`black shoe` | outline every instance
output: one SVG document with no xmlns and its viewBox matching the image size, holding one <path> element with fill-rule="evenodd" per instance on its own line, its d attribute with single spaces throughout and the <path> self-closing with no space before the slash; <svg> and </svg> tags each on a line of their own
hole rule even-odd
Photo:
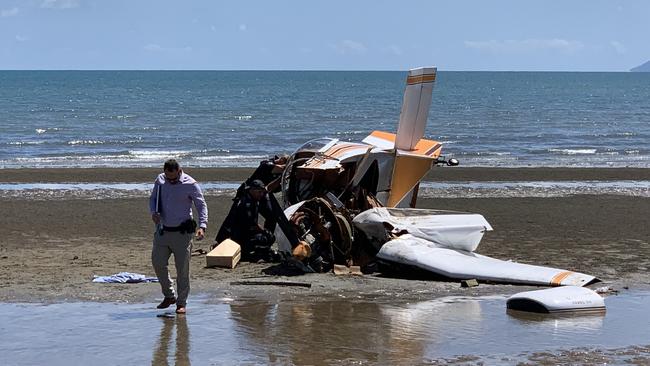
<svg viewBox="0 0 650 366">
<path fill-rule="evenodd" d="M 165 297 L 163 301 L 158 305 L 157 306 L 158 309 L 165 309 L 169 307 L 171 305 L 176 303 L 176 298 L 174 297 Z"/>
</svg>

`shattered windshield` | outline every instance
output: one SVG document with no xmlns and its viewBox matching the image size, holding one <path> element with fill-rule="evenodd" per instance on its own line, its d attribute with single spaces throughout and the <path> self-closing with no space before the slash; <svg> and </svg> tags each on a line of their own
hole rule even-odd
<svg viewBox="0 0 650 366">
<path fill-rule="evenodd" d="M 319 138 L 312 140 L 308 141 L 299 147 L 294 153 L 307 151 L 312 152 L 317 152 L 327 145 L 336 143 L 339 139 L 325 138 Z"/>
</svg>

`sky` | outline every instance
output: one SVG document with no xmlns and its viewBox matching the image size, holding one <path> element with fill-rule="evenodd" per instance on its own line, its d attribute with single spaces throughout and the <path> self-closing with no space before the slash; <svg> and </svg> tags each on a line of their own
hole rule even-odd
<svg viewBox="0 0 650 366">
<path fill-rule="evenodd" d="M 343 0 L 309 1 L 268 0 L 248 1 L 188 0 L 184 1 L 136 0 L 0 0 L 0 69 L 75 70 L 97 69 L 125 70 L 403 70 L 422 65 L 435 65 L 441 70 L 560 71 L 626 71 L 650 60 L 650 0 L 487 1 Z"/>
</svg>

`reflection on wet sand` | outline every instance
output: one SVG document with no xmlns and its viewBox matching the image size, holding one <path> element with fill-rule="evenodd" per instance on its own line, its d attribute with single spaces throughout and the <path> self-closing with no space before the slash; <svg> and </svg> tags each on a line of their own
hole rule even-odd
<svg viewBox="0 0 650 366">
<path fill-rule="evenodd" d="M 173 318 L 165 317 L 160 318 L 162 322 L 162 326 L 160 332 L 158 344 L 152 356 L 152 366 L 169 365 L 170 349 L 173 331 L 176 329 L 175 345 L 174 350 L 174 366 L 191 366 L 189 355 L 190 353 L 190 336 L 186 318 L 185 316 L 178 316 Z"/>
<path fill-rule="evenodd" d="M 271 362 L 287 362 L 295 364 L 317 364 L 349 361 L 354 360 L 366 360 L 371 363 L 388 364 L 406 360 L 422 360 L 425 344 L 421 338 L 411 336 L 405 324 L 395 324 L 381 310 L 381 305 L 374 303 L 359 303 L 344 301 L 330 301 L 314 303 L 298 303 L 288 302 L 276 304 L 258 303 L 230 303 L 232 319 L 238 323 L 238 328 L 243 332 L 241 342 L 246 344 L 244 347 Z"/>
<path fill-rule="evenodd" d="M 588 335 L 585 338 L 602 331 L 606 315 L 606 311 L 588 311 L 562 314 L 551 314 L 529 313 L 519 311 L 507 310 L 507 313 L 510 318 L 515 320 L 516 325 L 526 327 L 533 327 L 541 334 L 546 334 L 556 339 L 560 342 L 569 340 L 575 333 Z"/>
<path fill-rule="evenodd" d="M 539 340 L 539 334 L 545 334 L 544 343 L 557 341 L 561 345 L 571 344 L 567 340 L 575 337 L 576 332 L 586 338 L 601 331 L 605 313 L 574 316 L 505 317 L 499 305 L 505 299 L 499 296 L 481 298 L 463 297 L 447 297 L 429 301 L 406 304 L 377 303 L 340 300 L 329 301 L 268 303 L 259 301 L 237 301 L 230 304 L 231 318 L 237 325 L 240 346 L 260 358 L 273 362 L 301 364 L 343 363 L 354 360 L 364 360 L 372 364 L 398 364 L 431 360 L 456 352 L 480 353 L 492 348 L 499 349 L 505 344 L 521 349 L 529 342 Z"/>
</svg>

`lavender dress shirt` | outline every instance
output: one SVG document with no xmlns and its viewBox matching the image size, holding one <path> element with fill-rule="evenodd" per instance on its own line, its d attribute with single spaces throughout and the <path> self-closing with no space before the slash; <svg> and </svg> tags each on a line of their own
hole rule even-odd
<svg viewBox="0 0 650 366">
<path fill-rule="evenodd" d="M 183 222 L 192 217 L 192 204 L 193 202 L 198 212 L 199 220 L 199 227 L 206 229 L 208 221 L 208 210 L 201 190 L 198 184 L 192 177 L 185 173 L 181 173 L 178 181 L 173 184 L 166 180 L 163 172 L 156 179 L 151 193 L 149 205 L 151 215 L 156 212 L 157 193 L 160 189 L 160 206 L 158 210 L 161 216 L 161 223 L 165 226 L 173 227 L 178 226 Z"/>
</svg>

